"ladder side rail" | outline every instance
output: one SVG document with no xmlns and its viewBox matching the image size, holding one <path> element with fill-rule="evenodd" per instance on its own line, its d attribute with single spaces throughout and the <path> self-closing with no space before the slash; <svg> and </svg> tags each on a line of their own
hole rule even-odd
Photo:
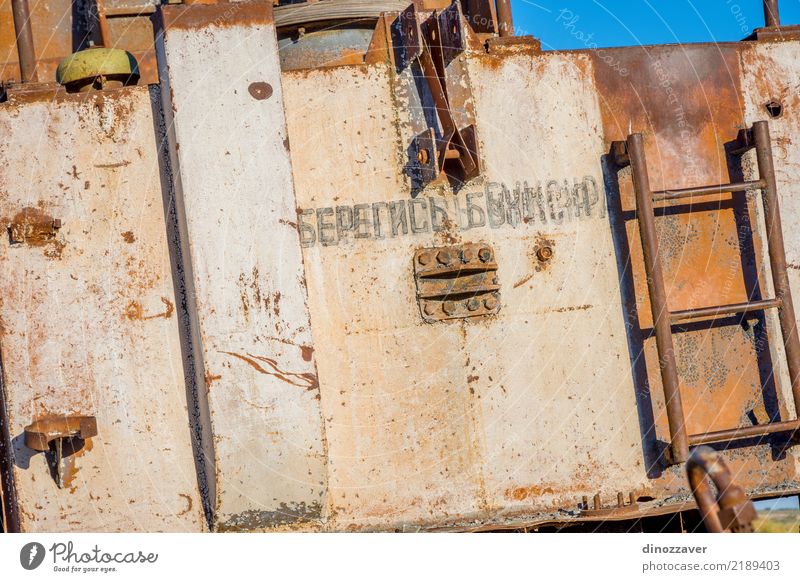
<svg viewBox="0 0 800 582">
<path fill-rule="evenodd" d="M 655 216 L 653 206 L 653 194 L 650 187 L 645 155 L 643 135 L 634 134 L 629 136 L 627 141 L 636 197 L 636 209 L 643 250 L 646 273 L 662 381 L 670 433 L 670 454 L 672 463 L 684 463 L 688 457 L 688 438 L 681 399 L 666 290 L 659 254 L 658 236 L 655 227 Z"/>
</svg>

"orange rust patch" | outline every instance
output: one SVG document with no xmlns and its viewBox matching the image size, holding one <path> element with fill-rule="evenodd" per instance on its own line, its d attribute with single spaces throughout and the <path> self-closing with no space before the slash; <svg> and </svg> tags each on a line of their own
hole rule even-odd
<svg viewBox="0 0 800 582">
<path fill-rule="evenodd" d="M 273 22 L 272 4 L 268 2 L 238 2 L 234 3 L 175 6 L 164 7 L 156 16 L 158 20 L 157 28 L 182 30 L 205 29 L 210 27 L 223 28 L 229 28 L 240 25 L 269 24 Z"/>
<path fill-rule="evenodd" d="M 135 301 L 130 301 L 125 310 L 125 316 L 130 320 L 141 320 L 143 312 L 141 304 Z"/>
<path fill-rule="evenodd" d="M 301 356 L 305 362 L 311 361 L 314 349 L 313 347 L 305 345 L 301 345 L 300 348 L 301 352 Z"/>
<path fill-rule="evenodd" d="M 210 371 L 206 371 L 205 376 L 204 376 L 207 389 L 214 381 L 221 379 L 222 375 L 213 375 Z"/>
<path fill-rule="evenodd" d="M 506 498 L 518 501 L 523 501 L 532 497 L 536 497 L 547 494 L 553 494 L 554 490 L 550 487 L 534 486 L 508 489 L 504 492 Z"/>
<path fill-rule="evenodd" d="M 132 231 L 126 231 L 121 234 L 121 235 L 123 239 L 126 243 L 132 244 L 136 241 L 136 237 Z"/>
<path fill-rule="evenodd" d="M 25 207 L 10 220 L 5 220 L 9 225 L 9 234 L 12 244 L 24 244 L 28 246 L 43 248 L 45 257 L 52 259 L 60 259 L 65 246 L 63 242 L 57 239 L 57 232 L 60 227 L 60 222 L 39 208 Z"/>
</svg>

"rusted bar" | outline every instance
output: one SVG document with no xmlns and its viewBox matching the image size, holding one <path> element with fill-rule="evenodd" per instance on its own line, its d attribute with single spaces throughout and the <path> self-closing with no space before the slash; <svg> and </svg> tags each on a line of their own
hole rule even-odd
<svg viewBox="0 0 800 582">
<path fill-rule="evenodd" d="M 691 489 L 701 514 L 706 530 L 710 533 L 722 533 L 723 529 L 719 517 L 719 507 L 715 496 L 712 492 L 707 476 L 712 469 L 710 465 L 717 459 L 709 455 L 709 449 L 701 448 L 693 451 L 686 464 L 687 475 Z"/>
<path fill-rule="evenodd" d="M 106 16 L 105 1 L 103 0 L 96 0 L 97 17 L 97 21 L 99 29 L 101 43 L 103 47 L 110 47 L 110 31 Z"/>
<path fill-rule="evenodd" d="M 714 185 L 691 188 L 656 191 L 653 194 L 653 201 L 673 200 L 685 198 L 699 195 L 716 194 L 720 193 L 744 191 L 764 188 L 766 185 L 763 180 L 758 180 L 739 183 Z"/>
<path fill-rule="evenodd" d="M 15 30 L 21 79 L 22 82 L 26 82 L 37 81 L 36 60 L 28 0 L 12 0 L 12 8 Z"/>
<path fill-rule="evenodd" d="M 690 446 L 715 443 L 727 442 L 739 439 L 765 436 L 772 434 L 790 432 L 796 432 L 800 427 L 800 420 L 795 420 L 754 426 L 736 428 L 697 434 L 689 437 Z"/>
<path fill-rule="evenodd" d="M 779 27 L 781 24 L 778 4 L 778 0 L 764 0 L 763 4 L 765 17 L 765 23 L 767 27 Z"/>
<path fill-rule="evenodd" d="M 513 18 L 512 17 L 511 4 L 510 0 L 496 0 L 496 8 L 498 21 L 499 37 L 514 36 Z"/>
<path fill-rule="evenodd" d="M 779 299 L 767 299 L 758 301 L 701 308 L 690 309 L 671 312 L 670 318 L 673 323 L 688 320 L 701 318 L 711 316 L 716 316 L 743 313 L 748 313 L 778 307 L 782 304 Z"/>
<path fill-rule="evenodd" d="M 641 236 L 653 320 L 659 357 L 659 362 L 670 431 L 672 462 L 677 463 L 685 462 L 688 456 L 688 442 L 678 380 L 677 371 L 665 285 L 659 256 L 652 197 L 645 157 L 643 136 L 639 134 L 631 134 L 627 140 L 637 201 L 637 214 Z"/>
<path fill-rule="evenodd" d="M 767 121 L 760 121 L 753 124 L 753 131 L 760 177 L 767 183 L 763 191 L 763 199 L 768 247 L 775 297 L 782 302 L 778 313 L 784 344 L 796 415 L 800 415 L 800 345 L 788 274 L 775 174 L 772 155 L 769 127 Z"/>
</svg>

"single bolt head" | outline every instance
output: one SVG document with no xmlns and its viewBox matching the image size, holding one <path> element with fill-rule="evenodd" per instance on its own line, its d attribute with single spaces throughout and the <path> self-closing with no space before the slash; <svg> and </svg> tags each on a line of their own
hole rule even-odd
<svg viewBox="0 0 800 582">
<path fill-rule="evenodd" d="M 491 310 L 495 309 L 498 305 L 498 300 L 496 296 L 492 295 L 484 300 L 484 305 L 486 309 Z"/>
<path fill-rule="evenodd" d="M 545 245 L 538 248 L 536 252 L 537 258 L 542 262 L 546 262 L 552 259 L 553 255 L 553 248 L 547 245 Z"/>
<path fill-rule="evenodd" d="M 480 306 L 480 302 L 476 298 L 472 298 L 467 301 L 466 305 L 468 310 L 471 312 L 478 310 Z"/>
<path fill-rule="evenodd" d="M 445 314 L 450 315 L 454 314 L 456 310 L 456 306 L 454 302 L 452 301 L 444 301 L 442 307 L 443 310 Z"/>
<path fill-rule="evenodd" d="M 418 258 L 418 262 L 422 265 L 428 265 L 431 261 L 431 256 L 429 252 L 424 252 L 419 254 Z"/>
<path fill-rule="evenodd" d="M 486 247 L 484 247 L 480 249 L 479 253 L 479 257 L 482 262 L 487 262 L 491 261 L 492 257 L 492 253 L 490 249 Z"/>
<path fill-rule="evenodd" d="M 465 248 L 461 254 L 463 262 L 468 263 L 476 259 L 476 251 L 472 248 Z"/>
<path fill-rule="evenodd" d="M 437 258 L 438 262 L 446 266 L 450 265 L 454 259 L 453 253 L 449 249 L 445 249 L 438 252 Z"/>
<path fill-rule="evenodd" d="M 424 313 L 429 316 L 430 316 L 434 315 L 436 311 L 436 307 L 435 304 L 431 303 L 426 303 L 424 307 Z"/>
</svg>

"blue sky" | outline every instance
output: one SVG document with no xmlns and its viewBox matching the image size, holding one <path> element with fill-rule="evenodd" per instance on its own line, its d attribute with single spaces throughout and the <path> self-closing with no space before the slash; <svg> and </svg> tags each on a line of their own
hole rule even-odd
<svg viewBox="0 0 800 582">
<path fill-rule="evenodd" d="M 541 39 L 545 49 L 567 49 L 586 48 L 586 42 L 594 42 L 599 46 L 622 46 L 644 44 L 680 43 L 741 40 L 755 28 L 764 26 L 762 0 L 511 0 L 517 34 L 529 34 Z M 782 24 L 800 24 L 800 0 L 780 0 Z M 564 26 L 568 21 L 575 26 Z"/>
</svg>

